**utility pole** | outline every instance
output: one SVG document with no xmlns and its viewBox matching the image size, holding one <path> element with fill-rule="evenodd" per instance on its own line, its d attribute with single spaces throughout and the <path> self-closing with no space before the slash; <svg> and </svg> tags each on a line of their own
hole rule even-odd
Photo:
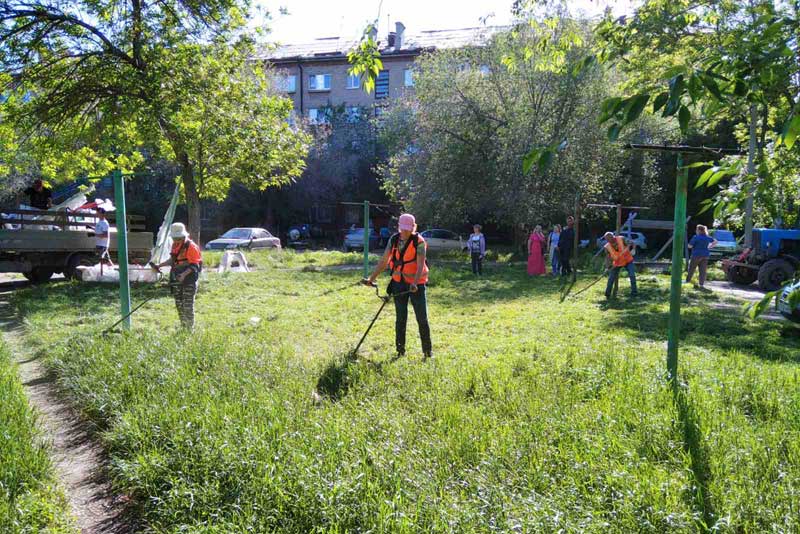
<svg viewBox="0 0 800 534">
<path fill-rule="evenodd" d="M 368 278 L 369 274 L 369 221 L 370 205 L 369 201 L 364 201 L 364 226 L 363 249 L 363 253 L 364 255 L 363 260 L 364 278 Z"/>
<path fill-rule="evenodd" d="M 132 322 L 130 318 L 131 312 L 130 288 L 128 270 L 127 219 L 123 176 L 121 170 L 115 170 L 112 174 L 112 179 L 114 188 L 116 208 L 117 243 L 117 260 L 119 272 L 119 287 L 120 309 L 121 316 L 124 318 L 122 322 L 124 329 L 129 330 Z"/>
<path fill-rule="evenodd" d="M 674 234 L 672 253 L 670 296 L 670 308 L 668 328 L 667 365 L 667 379 L 675 387 L 677 383 L 680 325 L 681 292 L 682 286 L 684 254 L 682 243 L 686 240 L 686 213 L 688 182 L 688 168 L 684 166 L 683 156 L 687 153 L 722 156 L 723 155 L 743 155 L 739 149 L 718 149 L 703 147 L 628 144 L 626 148 L 637 150 L 645 150 L 669 152 L 677 152 L 677 169 L 673 229 Z"/>
</svg>

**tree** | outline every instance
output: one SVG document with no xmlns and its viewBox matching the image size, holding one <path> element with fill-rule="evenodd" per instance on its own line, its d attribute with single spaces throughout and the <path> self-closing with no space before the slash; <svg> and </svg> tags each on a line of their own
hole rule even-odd
<svg viewBox="0 0 800 534">
<path fill-rule="evenodd" d="M 255 41 L 245 29 L 248 0 L 82 0 L 70 3 L 54 1 L 0 2 L 0 66 L 10 77 L 1 115 L 13 125 L 19 142 L 13 147 L 17 153 L 33 153 L 38 161 L 48 162 L 50 175 L 70 168 L 65 160 L 79 153 L 80 159 L 71 165 L 92 172 L 117 167 L 132 171 L 141 160 L 137 150 L 146 144 L 160 149 L 180 166 L 182 183 L 188 209 L 190 232 L 200 237 L 200 197 L 221 198 L 233 180 L 258 188 L 290 182 L 302 173 L 307 137 L 286 124 L 292 106 L 269 91 L 267 74 L 249 61 Z M 25 163 L 19 158 L 8 154 L 3 160 Z"/>
<path fill-rule="evenodd" d="M 603 120 L 611 123 L 609 134 L 612 138 L 627 124 L 638 117 L 650 102 L 654 113 L 659 112 L 666 117 L 677 117 L 682 133 L 687 135 L 691 123 L 708 129 L 720 120 L 734 120 L 746 126 L 739 138 L 748 145 L 747 167 L 741 160 L 731 159 L 728 164 L 710 169 L 700 177 L 700 184 L 716 185 L 726 178 L 732 178 L 731 186 L 717 197 L 716 215 L 742 215 L 746 244 L 750 243 L 753 214 L 753 200 L 773 182 L 765 173 L 770 166 L 765 160 L 775 157 L 786 158 L 784 149 L 791 149 L 800 130 L 800 116 L 792 111 L 797 107 L 797 76 L 800 70 L 797 58 L 797 6 L 765 0 L 750 0 L 746 2 L 648 0 L 630 17 L 614 20 L 608 18 L 598 26 L 598 59 L 610 63 L 628 75 L 627 96 L 608 99 L 603 106 Z"/>
<path fill-rule="evenodd" d="M 620 191 L 619 201 L 652 193 L 648 176 L 633 185 L 628 179 L 632 172 L 640 172 L 643 167 L 630 170 L 631 155 L 610 143 L 597 127 L 598 109 L 615 80 L 596 66 L 578 71 L 577 64 L 590 47 L 590 34 L 586 25 L 568 18 L 531 23 L 496 37 L 488 46 L 435 52 L 420 59 L 415 68 L 415 94 L 396 103 L 381 119 L 381 142 L 387 146 L 391 157 L 382 170 L 387 190 L 398 199 L 403 199 L 427 220 L 437 224 L 462 224 L 477 217 L 513 226 L 521 237 L 523 228 L 539 222 L 558 222 L 574 209 L 576 191 L 581 191 L 584 198 L 605 199 L 609 191 Z M 652 126 L 642 122 L 635 138 L 646 139 L 655 132 Z M 546 42 L 558 48 L 551 54 L 530 54 L 529 50 L 541 50 Z M 541 147 L 531 157 L 531 147 Z"/>
</svg>

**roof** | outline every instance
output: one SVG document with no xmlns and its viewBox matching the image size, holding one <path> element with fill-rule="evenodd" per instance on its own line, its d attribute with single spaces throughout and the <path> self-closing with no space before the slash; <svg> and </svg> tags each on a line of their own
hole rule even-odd
<svg viewBox="0 0 800 534">
<path fill-rule="evenodd" d="M 402 49 L 385 47 L 387 40 L 382 38 L 379 42 L 382 56 L 417 54 L 424 50 L 437 49 L 459 48 L 467 46 L 481 46 L 486 44 L 492 36 L 503 31 L 508 30 L 509 26 L 484 26 L 471 28 L 436 30 L 426 30 L 415 33 L 404 31 Z M 348 51 L 352 49 L 358 44 L 358 40 L 334 36 L 318 38 L 310 42 L 280 45 L 272 50 L 266 50 L 256 58 L 277 61 L 284 61 L 292 59 L 314 59 L 345 58 Z"/>
</svg>

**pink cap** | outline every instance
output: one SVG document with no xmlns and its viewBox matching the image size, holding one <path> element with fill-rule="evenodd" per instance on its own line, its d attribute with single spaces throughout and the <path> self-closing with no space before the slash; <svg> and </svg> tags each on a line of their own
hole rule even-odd
<svg viewBox="0 0 800 534">
<path fill-rule="evenodd" d="M 398 226 L 399 230 L 404 231 L 414 231 L 416 224 L 414 215 L 405 213 L 407 214 L 403 214 L 399 217 Z"/>
</svg>

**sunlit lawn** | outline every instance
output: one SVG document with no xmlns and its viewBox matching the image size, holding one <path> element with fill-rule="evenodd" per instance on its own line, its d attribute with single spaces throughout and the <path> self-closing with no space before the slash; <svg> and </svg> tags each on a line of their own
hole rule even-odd
<svg viewBox="0 0 800 534">
<path fill-rule="evenodd" d="M 27 321 L 31 346 L 46 353 L 62 384 L 103 428 L 117 488 L 133 496 L 149 526 L 160 532 L 406 532 L 693 531 L 712 526 L 723 532 L 800 531 L 800 341 L 770 321 L 751 322 L 709 306 L 717 297 L 688 289 L 684 302 L 680 392 L 676 394 L 664 383 L 669 279 L 652 275 L 640 276 L 641 298 L 629 303 L 624 278 L 618 304 L 602 303 L 603 282 L 561 303 L 558 280 L 526 277 L 523 267 L 500 265 L 476 279 L 464 268 L 433 265 L 429 296 L 435 358 L 423 363 L 412 311 L 408 357 L 393 360 L 393 307 L 388 305 L 355 361 L 346 358 L 381 303 L 366 287 L 329 291 L 357 281 L 361 271 L 329 266 L 359 260 L 359 254 L 251 254 L 257 270 L 248 274 L 208 275 L 198 295 L 198 330 L 192 337 L 178 332 L 175 309 L 165 287 L 134 287 L 134 302 L 157 293 L 164 295 L 137 312 L 130 335 L 98 335 L 117 316 L 116 288 L 62 282 L 21 291 L 16 302 Z M 575 286 L 573 293 L 592 281 L 588 275 Z"/>
</svg>

